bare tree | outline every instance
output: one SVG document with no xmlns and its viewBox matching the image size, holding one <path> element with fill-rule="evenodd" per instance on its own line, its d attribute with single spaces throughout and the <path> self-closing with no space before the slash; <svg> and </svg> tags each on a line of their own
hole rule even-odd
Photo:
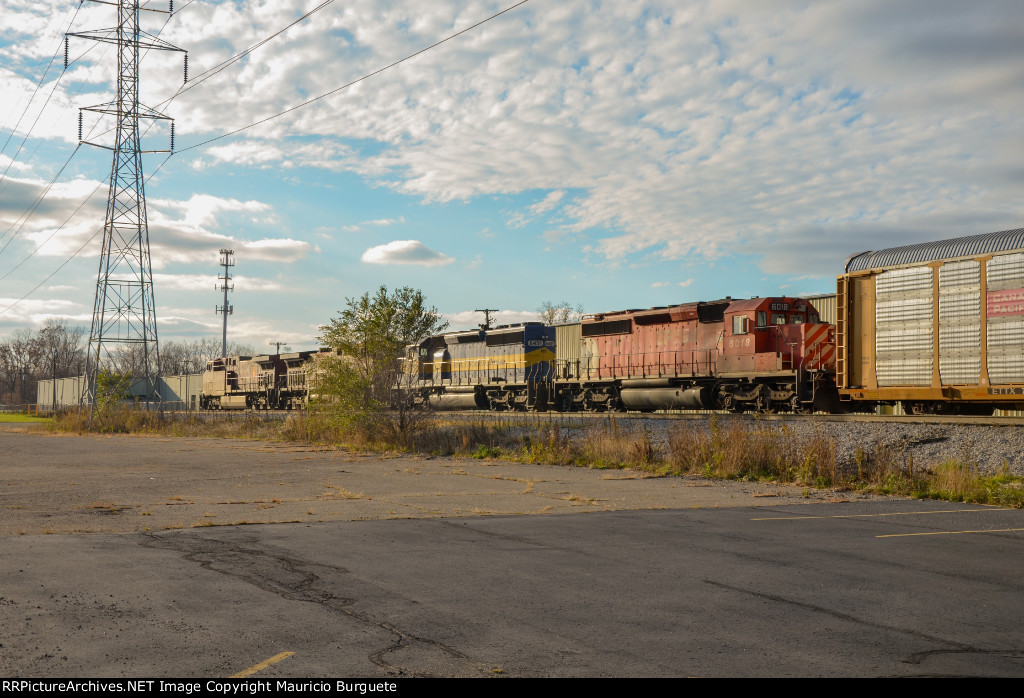
<svg viewBox="0 0 1024 698">
<path fill-rule="evenodd" d="M 80 374 L 84 370 L 85 358 L 84 340 L 87 329 L 77 326 L 70 328 L 66 322 L 50 319 L 39 331 L 34 339 L 38 360 L 41 364 L 40 377 L 61 378 Z"/>
<path fill-rule="evenodd" d="M 221 357 L 221 343 L 219 339 L 211 337 L 182 342 L 169 341 L 161 343 L 160 352 L 160 363 L 161 375 L 178 375 L 202 373 L 210 360 Z M 228 344 L 228 356 L 245 355 L 251 356 L 257 354 L 250 345 L 235 342 Z"/>
<path fill-rule="evenodd" d="M 66 321 L 51 319 L 36 334 L 26 327 L 15 331 L 10 338 L 0 344 L 0 398 L 7 402 L 16 404 L 35 401 L 38 380 L 60 378 L 81 374 L 84 364 L 84 339 L 86 331 L 83 327 L 70 327 Z"/>
<path fill-rule="evenodd" d="M 14 332 L 9 340 L 4 343 L 4 352 L 3 364 L 5 371 L 5 385 L 9 387 L 9 401 L 13 403 L 35 402 L 37 376 L 39 371 L 38 350 L 31 330 L 24 328 Z"/>
<path fill-rule="evenodd" d="M 569 302 L 564 301 L 556 304 L 549 301 L 544 301 L 537 310 L 545 324 L 559 324 L 577 322 L 583 317 L 583 305 L 572 306 Z"/>
</svg>

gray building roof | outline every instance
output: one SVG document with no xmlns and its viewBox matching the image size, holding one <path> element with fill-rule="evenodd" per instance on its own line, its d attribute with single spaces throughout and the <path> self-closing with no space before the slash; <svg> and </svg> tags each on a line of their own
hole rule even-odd
<svg viewBox="0 0 1024 698">
<path fill-rule="evenodd" d="M 848 259 L 846 265 L 846 273 L 852 272 L 962 257 L 968 257 L 1001 252 L 1024 250 L 1024 228 L 892 248 L 876 251 L 870 251 L 857 254 Z"/>
</svg>

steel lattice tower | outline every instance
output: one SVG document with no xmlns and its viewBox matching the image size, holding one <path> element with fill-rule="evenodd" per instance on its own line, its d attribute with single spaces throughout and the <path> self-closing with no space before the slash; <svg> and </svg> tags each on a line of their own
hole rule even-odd
<svg viewBox="0 0 1024 698">
<path fill-rule="evenodd" d="M 170 120 L 166 116 L 139 103 L 139 73 L 140 49 L 182 50 L 141 31 L 139 21 L 140 10 L 171 13 L 173 5 L 166 11 L 140 7 L 138 0 L 117 0 L 118 21 L 116 28 L 68 34 L 116 45 L 118 59 L 117 96 L 115 101 L 82 110 L 113 116 L 116 121 L 114 147 L 90 143 L 114 151 L 101 255 L 99 263 L 86 369 L 87 385 L 83 399 L 91 403 L 98 397 L 97 380 L 101 371 L 118 378 L 118 391 L 127 391 L 138 381 L 144 381 L 143 395 L 159 400 L 159 352 L 142 160 L 142 153 L 169 152 L 173 149 L 173 122 L 171 128 L 171 150 L 141 150 L 139 120 L 144 119 Z"/>
</svg>

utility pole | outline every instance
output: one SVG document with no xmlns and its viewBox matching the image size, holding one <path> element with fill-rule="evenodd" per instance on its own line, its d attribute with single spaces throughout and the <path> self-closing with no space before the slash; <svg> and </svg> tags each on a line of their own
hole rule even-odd
<svg viewBox="0 0 1024 698">
<path fill-rule="evenodd" d="M 235 263 L 230 259 L 234 252 L 232 249 L 221 249 L 220 253 L 222 256 L 220 263 L 224 268 L 224 275 L 217 277 L 223 282 L 220 287 L 224 294 L 224 302 L 223 306 L 216 306 L 216 312 L 224 315 L 223 322 L 222 349 L 222 356 L 227 357 L 227 316 L 233 314 L 233 306 L 228 304 L 228 292 L 234 290 L 234 286 L 229 284 L 230 279 L 231 281 L 230 269 Z"/>
<path fill-rule="evenodd" d="M 491 317 L 491 313 L 499 312 L 499 309 L 484 309 L 477 309 L 473 312 L 480 312 L 484 313 L 485 317 L 485 321 L 483 324 L 479 325 L 482 330 L 488 330 L 492 328 L 490 323 Z"/>
<path fill-rule="evenodd" d="M 178 48 L 141 31 L 139 21 L 140 10 L 170 15 L 173 5 L 166 11 L 139 6 L 139 0 L 91 0 L 117 7 L 117 25 L 113 28 L 66 34 L 65 62 L 67 66 L 67 38 L 73 36 L 116 45 L 118 58 L 117 93 L 114 101 L 81 109 L 79 116 L 79 142 L 113 151 L 108 200 L 86 364 L 87 385 L 82 399 L 95 405 L 99 370 L 114 370 L 116 363 L 110 351 L 120 345 L 121 349 L 141 347 L 141 364 L 132 367 L 130 375 L 122 376 L 130 388 L 134 378 L 144 378 L 146 396 L 159 400 L 159 353 L 142 161 L 142 153 L 173 152 L 174 130 L 171 122 L 170 150 L 142 151 L 140 142 L 139 119 L 167 120 L 171 118 L 139 103 L 139 49 L 182 51 Z M 112 116 L 115 122 L 115 139 L 113 147 L 82 140 L 82 111 Z"/>
<path fill-rule="evenodd" d="M 285 342 L 275 341 L 269 341 L 267 345 L 276 345 L 276 353 L 279 355 L 281 352 L 281 347 L 286 344 Z M 289 347 L 285 346 L 285 351 L 290 351 Z"/>
</svg>

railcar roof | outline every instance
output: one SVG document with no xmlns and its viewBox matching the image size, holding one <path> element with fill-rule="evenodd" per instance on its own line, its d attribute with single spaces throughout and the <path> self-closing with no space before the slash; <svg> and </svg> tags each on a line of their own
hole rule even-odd
<svg viewBox="0 0 1024 698">
<path fill-rule="evenodd" d="M 758 310 L 769 310 L 772 304 L 784 303 L 792 305 L 791 310 L 801 312 L 807 309 L 808 303 L 806 298 L 786 296 L 768 296 L 764 297 L 757 297 L 749 299 L 735 300 L 730 304 L 726 312 L 730 313 L 739 312 L 750 312 Z"/>
<path fill-rule="evenodd" d="M 734 299 L 728 298 L 709 301 L 690 302 L 666 306 L 660 306 L 644 309 L 629 309 L 586 314 L 581 321 L 586 324 L 603 321 L 613 317 L 636 316 L 641 317 L 651 315 L 665 314 L 670 312 L 677 313 L 682 310 L 696 309 L 701 306 L 725 304 L 731 303 Z"/>
<path fill-rule="evenodd" d="M 1019 250 L 1024 250 L 1024 228 L 1010 230 L 884 249 L 859 253 L 847 260 L 846 273 L 851 272 L 964 257 Z"/>
</svg>

